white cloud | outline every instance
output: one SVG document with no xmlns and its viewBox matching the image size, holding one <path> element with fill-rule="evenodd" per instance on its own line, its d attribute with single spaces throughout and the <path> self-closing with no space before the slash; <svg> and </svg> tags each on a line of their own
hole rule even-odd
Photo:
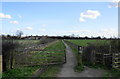
<svg viewBox="0 0 120 79">
<path fill-rule="evenodd" d="M 84 22 L 85 20 L 85 18 L 84 20 L 81 16 L 79 20 L 79 21 Z"/>
<path fill-rule="evenodd" d="M 80 13 L 80 21 L 85 21 L 85 19 L 88 19 L 86 18 L 91 19 L 95 19 L 99 16 L 101 15 L 99 11 L 93 10 L 87 10 L 87 11 Z"/>
<path fill-rule="evenodd" d="M 12 18 L 11 15 L 6 14 L 2 13 L 0 13 L 0 18 L 3 19 L 11 19 Z"/>
<path fill-rule="evenodd" d="M 19 22 L 17 21 L 10 21 L 11 24 L 19 24 Z"/>
<path fill-rule="evenodd" d="M 34 28 L 30 27 L 26 27 L 26 30 L 32 30 Z"/>
</svg>

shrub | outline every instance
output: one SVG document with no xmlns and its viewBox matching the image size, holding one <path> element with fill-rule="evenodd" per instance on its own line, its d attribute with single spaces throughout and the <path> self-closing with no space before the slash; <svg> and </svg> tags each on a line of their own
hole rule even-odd
<svg viewBox="0 0 120 79">
<path fill-rule="evenodd" d="M 6 71 L 7 70 L 7 66 L 9 66 L 10 64 L 10 68 L 12 68 L 13 60 L 13 51 L 18 45 L 18 43 L 13 41 L 14 40 L 3 40 L 2 43 L 2 49 L 3 63 L 3 71 Z M 10 62 L 9 63 L 9 61 L 10 61 Z"/>
<path fill-rule="evenodd" d="M 80 66 L 75 66 L 74 70 L 77 72 L 80 72 L 84 70 L 84 66 L 82 65 Z"/>
</svg>

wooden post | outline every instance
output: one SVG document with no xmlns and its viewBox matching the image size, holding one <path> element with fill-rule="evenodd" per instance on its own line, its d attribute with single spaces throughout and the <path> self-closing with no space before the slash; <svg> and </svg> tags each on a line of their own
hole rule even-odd
<svg viewBox="0 0 120 79">
<path fill-rule="evenodd" d="M 65 58 L 65 64 L 67 60 L 66 57 L 66 50 L 64 50 Z"/>
<path fill-rule="evenodd" d="M 2 78 L 2 55 L 0 55 L 0 78 Z"/>
<path fill-rule="evenodd" d="M 77 56 L 78 62 L 78 66 L 81 66 L 82 64 L 82 46 L 78 46 L 78 58 Z"/>
<path fill-rule="evenodd" d="M 0 79 L 2 78 L 3 66 L 2 53 L 2 37 L 0 37 Z"/>
</svg>

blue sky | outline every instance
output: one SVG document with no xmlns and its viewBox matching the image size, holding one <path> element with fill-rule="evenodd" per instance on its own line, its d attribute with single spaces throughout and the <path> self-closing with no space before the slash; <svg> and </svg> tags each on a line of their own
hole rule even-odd
<svg viewBox="0 0 120 79">
<path fill-rule="evenodd" d="M 118 26 L 118 8 L 112 7 L 110 7 L 110 3 L 108 2 L 3 2 L 2 5 L 1 17 L 0 21 L 2 21 L 2 33 L 5 34 L 15 34 L 17 30 L 22 30 L 24 33 L 24 35 L 69 35 L 73 34 L 81 36 L 107 36 L 105 37 L 117 36 Z M 5 16 L 8 15 L 10 16 Z"/>
</svg>

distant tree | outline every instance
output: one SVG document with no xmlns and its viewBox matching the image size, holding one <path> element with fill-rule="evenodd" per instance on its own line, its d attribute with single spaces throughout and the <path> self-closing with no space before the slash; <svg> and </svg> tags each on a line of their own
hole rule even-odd
<svg viewBox="0 0 120 79">
<path fill-rule="evenodd" d="M 75 37 L 75 34 L 71 34 L 71 37 Z"/>
<path fill-rule="evenodd" d="M 86 36 L 83 38 L 88 39 L 88 37 Z"/>
<path fill-rule="evenodd" d="M 8 38 L 12 36 L 8 35 L 7 35 Z"/>
<path fill-rule="evenodd" d="M 106 39 L 106 37 L 104 36 L 101 37 L 104 39 Z"/>
<path fill-rule="evenodd" d="M 94 38 L 92 35 L 91 38 Z"/>
<path fill-rule="evenodd" d="M 98 35 L 97 39 L 101 39 L 100 35 L 99 37 Z"/>
<path fill-rule="evenodd" d="M 16 34 L 20 39 L 21 37 L 22 34 L 23 36 L 23 31 L 19 30 L 17 30 Z"/>
</svg>

